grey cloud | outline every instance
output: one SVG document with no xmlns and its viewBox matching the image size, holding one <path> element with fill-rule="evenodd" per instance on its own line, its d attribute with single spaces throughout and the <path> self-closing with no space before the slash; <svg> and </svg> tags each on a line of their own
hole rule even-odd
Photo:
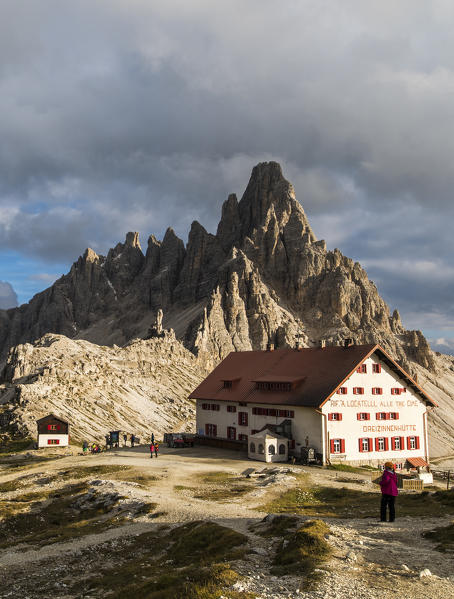
<svg viewBox="0 0 454 599">
<path fill-rule="evenodd" d="M 450 314 L 451 273 L 431 297 L 420 275 L 408 268 L 403 279 L 389 261 L 432 261 L 447 273 L 454 248 L 451 233 L 454 172 L 447 160 L 453 153 L 454 41 L 452 37 L 454 10 L 447 2 L 386 4 L 356 0 L 278 4 L 268 1 L 213 3 L 207 0 L 165 2 L 107 0 L 78 2 L 7 0 L 3 3 L 0 35 L 0 248 L 17 250 L 52 261 L 73 260 L 88 246 L 103 254 L 130 230 L 140 230 L 143 246 L 150 232 L 161 237 L 169 224 L 184 238 L 193 219 L 215 231 L 221 204 L 229 192 L 243 193 L 251 167 L 258 161 L 271 158 L 280 161 L 310 219 L 316 235 L 356 259 L 370 263 L 370 273 L 390 303 L 409 313 L 432 313 L 437 301 Z"/>
</svg>

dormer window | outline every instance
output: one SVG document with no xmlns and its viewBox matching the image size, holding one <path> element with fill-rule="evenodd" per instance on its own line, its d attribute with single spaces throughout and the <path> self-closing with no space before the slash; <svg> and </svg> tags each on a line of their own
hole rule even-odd
<svg viewBox="0 0 454 599">
<path fill-rule="evenodd" d="M 224 380 L 223 383 L 223 388 L 226 389 L 232 389 L 233 383 L 233 381 L 231 380 Z"/>
<path fill-rule="evenodd" d="M 287 382 L 274 382 L 270 381 L 264 382 L 259 380 L 256 384 L 256 389 L 262 391 L 285 392 L 291 391 L 291 383 Z"/>
</svg>

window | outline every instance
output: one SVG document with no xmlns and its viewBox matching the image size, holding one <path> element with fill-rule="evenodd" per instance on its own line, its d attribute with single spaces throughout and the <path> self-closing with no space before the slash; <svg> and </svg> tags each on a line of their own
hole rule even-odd
<svg viewBox="0 0 454 599">
<path fill-rule="evenodd" d="M 250 451 L 251 453 L 255 453 L 256 451 L 255 444 L 256 443 L 252 442 L 250 444 Z"/>
<path fill-rule="evenodd" d="M 227 438 L 231 440 L 236 440 L 236 428 L 234 427 L 227 427 Z"/>
<path fill-rule="evenodd" d="M 241 426 L 247 426 L 248 424 L 248 413 L 246 412 L 238 412 L 238 424 Z"/>
<path fill-rule="evenodd" d="M 372 439 L 368 438 L 360 438 L 359 441 L 359 451 L 362 452 L 368 452 L 372 451 Z"/>
<path fill-rule="evenodd" d="M 341 421 L 342 419 L 342 414 L 340 413 L 329 413 L 328 416 L 328 420 L 333 421 Z"/>
<path fill-rule="evenodd" d="M 412 449 L 410 450 L 418 449 L 420 448 L 419 437 L 417 436 L 410 436 L 408 437 L 407 438 L 407 449 Z"/>
<path fill-rule="evenodd" d="M 347 394 L 347 388 L 345 387 L 341 387 L 337 390 L 337 394 Z"/>
<path fill-rule="evenodd" d="M 257 407 L 252 407 L 252 415 L 277 416 L 287 418 L 294 418 L 294 411 L 290 410 L 282 410 L 272 409 Z"/>
<path fill-rule="evenodd" d="M 279 410 L 279 417 L 290 418 L 294 418 L 294 411 L 292 410 Z"/>
<path fill-rule="evenodd" d="M 203 403 L 202 405 L 202 409 L 205 410 L 219 411 L 220 409 L 220 408 L 219 404 L 211 404 Z"/>
<path fill-rule="evenodd" d="M 48 430 L 51 431 L 55 431 L 60 430 L 60 425 L 54 424 L 48 424 L 47 427 Z"/>
<path fill-rule="evenodd" d="M 258 447 L 258 453 L 260 454 L 264 454 L 264 448 L 263 444 L 259 444 Z"/>
<path fill-rule="evenodd" d="M 367 373 L 367 366 L 366 364 L 362 364 L 356 368 L 356 372 L 359 373 Z"/>
<path fill-rule="evenodd" d="M 345 440 L 343 439 L 332 439 L 330 443 L 330 449 L 331 453 L 335 454 L 336 453 L 345 453 Z"/>
<path fill-rule="evenodd" d="M 232 413 L 236 412 L 236 406 L 234 406 L 228 405 L 227 408 L 227 412 L 232 412 Z"/>
<path fill-rule="evenodd" d="M 216 437 L 217 435 L 217 425 L 213 424 L 205 424 L 205 435 L 211 437 Z"/>
<path fill-rule="evenodd" d="M 270 446 L 269 444 L 268 450 L 268 454 L 273 455 L 275 455 L 275 446 L 271 444 Z"/>
<path fill-rule="evenodd" d="M 248 435 L 246 434 L 239 434 L 238 436 L 238 440 L 241 441 L 246 441 L 247 443 L 248 439 Z"/>
<path fill-rule="evenodd" d="M 357 420 L 370 420 L 370 413 L 366 413 L 362 412 L 361 413 L 357 413 Z"/>
<path fill-rule="evenodd" d="M 389 419 L 391 420 L 395 420 L 399 419 L 399 413 L 395 412 L 391 412 L 390 414 L 389 412 Z"/>
<path fill-rule="evenodd" d="M 286 451 L 286 449 L 285 444 L 280 444 L 279 447 L 279 454 L 281 455 L 285 455 Z"/>
<path fill-rule="evenodd" d="M 353 390 L 353 394 L 357 394 L 362 395 L 364 394 L 364 388 L 360 387 L 354 387 Z"/>
<path fill-rule="evenodd" d="M 375 373 L 381 373 L 381 365 L 379 364 L 375 364 L 375 362 L 372 366 L 372 372 Z"/>
<path fill-rule="evenodd" d="M 211 410 L 214 411 L 219 411 L 220 409 L 220 405 L 218 404 L 211 404 Z"/>
<path fill-rule="evenodd" d="M 391 440 L 391 449 L 394 450 L 399 450 L 404 449 L 404 438 L 402 437 L 392 437 Z"/>
<path fill-rule="evenodd" d="M 402 389 L 400 388 L 391 388 L 391 394 L 394 395 L 400 395 L 402 393 Z"/>
<path fill-rule="evenodd" d="M 383 391 L 382 388 L 377 387 L 373 387 L 375 388 L 372 388 L 372 394 L 375 395 L 382 395 Z"/>
<path fill-rule="evenodd" d="M 291 383 L 287 382 L 269 382 L 258 381 L 256 384 L 256 389 L 263 391 L 286 392 L 291 391 Z"/>
<path fill-rule="evenodd" d="M 381 413 L 376 413 L 376 419 L 379 420 L 386 420 L 387 418 L 387 413 L 383 412 L 379 412 Z"/>
<path fill-rule="evenodd" d="M 382 438 L 376 438 L 375 441 L 375 450 L 378 451 L 387 451 L 388 449 L 388 439 L 386 438 L 380 437 Z"/>
<path fill-rule="evenodd" d="M 59 439 L 48 439 L 47 442 L 48 445 L 58 445 L 60 441 Z"/>
<path fill-rule="evenodd" d="M 223 383 L 223 388 L 228 389 L 232 389 L 232 384 L 233 384 L 231 380 L 224 380 Z"/>
</svg>

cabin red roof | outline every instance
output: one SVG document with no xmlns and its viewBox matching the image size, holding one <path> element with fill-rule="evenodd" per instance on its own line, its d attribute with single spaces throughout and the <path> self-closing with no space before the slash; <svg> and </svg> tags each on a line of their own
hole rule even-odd
<svg viewBox="0 0 454 599">
<path fill-rule="evenodd" d="M 295 349 L 283 349 L 272 351 L 231 352 L 188 397 L 193 399 L 282 405 L 293 406 L 321 407 L 351 375 L 362 362 L 374 353 L 406 381 L 406 385 L 414 390 L 426 404 L 437 405 L 419 386 L 378 344 L 367 345 L 335 346 Z M 289 391 L 275 390 L 265 390 L 257 387 L 256 382 L 291 383 Z M 231 381 L 232 385 L 227 388 L 223 385 L 225 381 Z"/>
</svg>

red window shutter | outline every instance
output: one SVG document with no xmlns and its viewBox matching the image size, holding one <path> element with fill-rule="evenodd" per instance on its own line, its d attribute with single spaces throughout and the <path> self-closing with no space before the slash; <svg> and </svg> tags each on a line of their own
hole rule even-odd
<svg viewBox="0 0 454 599">
<path fill-rule="evenodd" d="M 47 427 L 48 430 L 51 430 L 51 424 L 48 424 Z"/>
<path fill-rule="evenodd" d="M 208 435 L 209 435 L 209 424 L 205 424 L 205 434 Z"/>
<path fill-rule="evenodd" d="M 389 446 L 388 438 L 384 438 L 384 450 L 388 452 Z"/>
<path fill-rule="evenodd" d="M 405 441 L 404 437 L 400 437 L 400 449 L 403 450 L 405 449 Z"/>
<path fill-rule="evenodd" d="M 361 413 L 357 413 L 357 420 L 361 420 L 362 418 L 361 417 Z"/>
<path fill-rule="evenodd" d="M 420 443 L 419 436 L 417 436 L 415 437 L 416 449 L 420 449 Z"/>
<path fill-rule="evenodd" d="M 338 413 L 338 420 L 341 421 L 342 421 L 342 415 L 343 417 L 342 413 Z"/>
<path fill-rule="evenodd" d="M 362 443 L 363 439 L 361 437 L 359 440 L 359 452 L 363 452 L 363 447 Z"/>
<path fill-rule="evenodd" d="M 334 440 L 330 440 L 330 453 L 334 453 Z"/>
<path fill-rule="evenodd" d="M 366 420 L 370 420 L 370 413 L 366 413 Z"/>
<path fill-rule="evenodd" d="M 386 415 L 385 419 L 388 420 L 390 419 L 390 413 L 386 413 Z"/>
<path fill-rule="evenodd" d="M 328 420 L 331 421 L 333 420 L 333 415 L 334 414 L 330 413 L 328 415 Z"/>
<path fill-rule="evenodd" d="M 407 436 L 407 449 L 410 449 L 411 447 L 411 443 L 410 441 L 411 437 L 409 436 Z"/>
<path fill-rule="evenodd" d="M 341 449 L 341 453 L 345 453 L 345 440 L 343 439 L 340 440 Z"/>
<path fill-rule="evenodd" d="M 379 451 L 379 439 L 377 438 L 375 438 L 375 451 Z"/>
<path fill-rule="evenodd" d="M 294 411 L 292 410 L 290 411 L 289 412 L 288 417 L 290 418 L 294 418 Z"/>
<path fill-rule="evenodd" d="M 368 440 L 368 451 L 372 451 L 373 447 L 373 440 L 374 439 L 370 438 Z"/>
<path fill-rule="evenodd" d="M 394 450 L 395 450 L 395 439 L 393 436 L 391 439 L 391 449 Z"/>
</svg>

